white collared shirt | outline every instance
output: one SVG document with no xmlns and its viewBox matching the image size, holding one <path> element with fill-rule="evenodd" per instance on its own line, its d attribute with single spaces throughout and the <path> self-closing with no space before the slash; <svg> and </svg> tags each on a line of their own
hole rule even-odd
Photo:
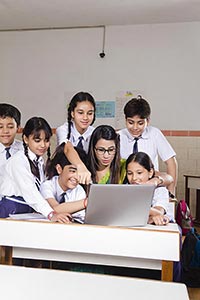
<svg viewBox="0 0 200 300">
<path fill-rule="evenodd" d="M 166 187 L 157 187 L 154 191 L 154 193 L 152 201 L 152 207 L 159 206 L 163 208 L 166 212 L 168 211 L 169 197 L 169 192 Z"/>
<path fill-rule="evenodd" d="M 141 151 L 147 153 L 150 157 L 153 163 L 156 170 L 158 170 L 158 157 L 160 157 L 164 162 L 177 154 L 175 152 L 169 143 L 166 138 L 159 129 L 151 126 L 147 126 L 142 134 L 141 138 L 138 141 L 138 151 Z M 134 137 L 130 134 L 127 128 L 126 128 L 119 131 L 120 137 L 120 150 L 121 158 L 127 159 L 129 155 L 133 152 Z"/>
<path fill-rule="evenodd" d="M 77 146 L 77 145 L 79 141 L 79 137 L 82 136 L 83 138 L 83 142 L 82 140 L 83 146 L 83 148 L 87 154 L 89 145 L 90 138 L 92 133 L 95 128 L 93 126 L 89 126 L 85 132 L 81 135 L 80 134 L 76 128 L 74 123 L 72 122 L 70 139 L 69 140 L 72 144 L 73 146 Z M 63 125 L 59 126 L 56 130 L 57 141 L 57 145 L 59 145 L 64 142 L 66 141 L 68 133 L 68 122 L 66 121 Z"/>
<path fill-rule="evenodd" d="M 170 208 L 169 199 L 169 192 L 166 187 L 157 187 L 154 191 L 154 193 L 152 201 L 152 207 L 160 206 L 161 207 L 165 210 L 166 215 L 168 216 L 170 220 L 174 220 L 174 216 L 173 213 Z"/>
<path fill-rule="evenodd" d="M 57 203 L 59 203 L 61 199 L 64 192 L 66 193 L 65 196 L 65 202 L 71 202 L 79 200 L 85 199 L 86 195 L 86 194 L 82 186 L 78 185 L 73 189 L 68 189 L 67 191 L 63 191 L 59 184 L 58 180 L 58 176 L 54 176 L 52 179 L 44 181 L 41 185 L 40 188 L 41 193 L 45 199 L 53 198 L 59 202 Z M 83 222 L 85 217 L 85 210 L 82 210 L 73 214 L 72 213 L 73 218 L 80 220 Z"/>
<path fill-rule="evenodd" d="M 52 209 L 45 199 L 43 198 L 41 194 L 38 190 L 35 183 L 35 177 L 32 173 L 28 159 L 24 153 L 24 151 L 18 151 L 16 154 L 9 158 L 5 166 L 5 170 L 0 185 L 0 194 L 4 196 L 21 196 L 33 209 L 47 217 L 52 210 Z M 29 158 L 32 160 L 36 159 L 36 155 L 28 149 Z M 40 161 L 41 165 L 43 160 L 41 156 Z M 44 174 L 42 176 L 44 179 Z"/>
<path fill-rule="evenodd" d="M 5 148 L 6 148 L 1 142 L 0 145 L 0 176 L 3 176 L 4 174 L 4 167 L 8 160 L 6 158 L 6 152 Z M 10 151 L 11 156 L 12 156 L 20 150 L 23 150 L 23 145 L 22 141 L 14 140 L 14 141 L 10 146 L 9 153 Z"/>
</svg>

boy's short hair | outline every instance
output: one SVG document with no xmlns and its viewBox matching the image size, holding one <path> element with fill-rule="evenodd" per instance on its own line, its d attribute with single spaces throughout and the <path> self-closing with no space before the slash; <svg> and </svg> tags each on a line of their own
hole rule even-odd
<svg viewBox="0 0 200 300">
<path fill-rule="evenodd" d="M 45 171 L 48 180 L 49 180 L 53 177 L 58 175 L 57 168 L 56 170 L 56 165 L 58 164 L 60 165 L 62 169 L 67 165 L 71 165 L 72 164 L 65 155 L 64 151 L 65 143 L 64 141 L 63 143 L 56 147 L 56 149 L 53 154 L 50 160 L 47 161 Z"/>
<path fill-rule="evenodd" d="M 124 110 L 125 118 L 131 117 L 138 116 L 142 119 L 147 119 L 149 118 L 151 113 L 151 109 L 149 103 L 144 99 L 140 96 L 136 97 L 138 98 L 133 98 L 125 104 Z"/>
<path fill-rule="evenodd" d="M 10 104 L 4 103 L 0 103 L 0 118 L 4 118 L 3 119 L 7 117 L 13 118 L 16 122 L 17 123 L 17 127 L 19 127 L 21 122 L 21 112 L 14 106 Z"/>
</svg>

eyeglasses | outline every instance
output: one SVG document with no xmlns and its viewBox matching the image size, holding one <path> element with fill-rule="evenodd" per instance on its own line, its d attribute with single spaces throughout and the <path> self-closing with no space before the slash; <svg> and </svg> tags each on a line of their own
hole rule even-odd
<svg viewBox="0 0 200 300">
<path fill-rule="evenodd" d="M 95 148 L 96 152 L 100 155 L 104 155 L 106 152 L 110 155 L 114 155 L 116 151 L 116 148 L 115 147 L 111 147 L 107 149 L 103 148 Z"/>
</svg>

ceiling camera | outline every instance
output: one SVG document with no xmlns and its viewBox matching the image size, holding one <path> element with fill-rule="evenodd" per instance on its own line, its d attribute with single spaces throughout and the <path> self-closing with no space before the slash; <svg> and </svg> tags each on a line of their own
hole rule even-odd
<svg viewBox="0 0 200 300">
<path fill-rule="evenodd" d="M 105 56 L 105 54 L 106 53 L 103 52 L 99 53 L 99 56 L 102 58 L 106 57 Z"/>
</svg>

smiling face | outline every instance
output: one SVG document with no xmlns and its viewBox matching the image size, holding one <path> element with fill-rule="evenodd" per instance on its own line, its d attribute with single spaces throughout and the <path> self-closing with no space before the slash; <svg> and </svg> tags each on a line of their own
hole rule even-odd
<svg viewBox="0 0 200 300">
<path fill-rule="evenodd" d="M 142 166 L 138 163 L 134 161 L 133 161 L 129 163 L 127 167 L 127 178 L 129 183 L 132 184 L 138 184 L 145 183 L 152 177 L 154 172 L 152 168 L 150 171 L 149 171 Z"/>
<path fill-rule="evenodd" d="M 74 189 L 78 184 L 78 176 L 77 169 L 75 165 L 67 165 L 62 169 L 61 165 L 59 164 L 57 165 L 56 166 L 57 171 L 59 175 L 59 176 L 58 180 L 60 185 L 64 192 L 65 191 L 69 189 Z"/>
<path fill-rule="evenodd" d="M 128 130 L 133 137 L 137 137 L 141 136 L 143 132 L 148 125 L 148 119 L 142 119 L 142 118 L 138 116 L 133 116 L 135 117 L 127 117 L 126 120 L 126 126 Z"/>
<path fill-rule="evenodd" d="M 76 107 L 75 108 L 71 113 L 72 118 L 75 124 L 76 128 L 80 134 L 83 134 L 92 123 L 94 118 L 94 107 L 91 102 L 87 101 L 81 101 L 83 102 L 78 102 Z"/>
<path fill-rule="evenodd" d="M 50 140 L 46 138 L 45 132 L 42 130 L 41 130 L 39 136 L 31 135 L 27 137 L 24 134 L 23 140 L 24 138 L 24 141 L 32 152 L 36 154 L 38 156 L 43 156 L 46 152 L 50 145 Z"/>
<path fill-rule="evenodd" d="M 114 140 L 107 140 L 100 138 L 102 139 L 99 139 L 95 146 L 95 149 L 94 149 L 98 164 L 100 168 L 103 167 L 110 166 L 114 158 L 116 151 L 115 143 Z"/>
<path fill-rule="evenodd" d="M 10 117 L 6 117 L 4 118 L 0 118 L 0 143 L 1 143 L 6 147 L 10 146 L 14 141 L 16 133 L 17 133 L 18 127 L 16 121 L 14 120 L 15 119 Z"/>
</svg>

